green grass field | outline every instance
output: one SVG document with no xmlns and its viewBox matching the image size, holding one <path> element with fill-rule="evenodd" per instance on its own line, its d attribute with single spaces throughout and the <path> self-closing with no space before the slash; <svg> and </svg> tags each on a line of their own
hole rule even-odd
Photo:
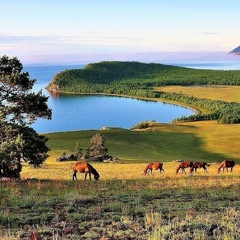
<svg viewBox="0 0 240 240">
<path fill-rule="evenodd" d="M 88 147 L 91 137 L 97 133 L 104 135 L 109 154 L 118 158 L 126 163 L 145 163 L 154 161 L 167 162 L 180 159 L 195 161 L 216 162 L 220 162 L 226 159 L 232 159 L 240 164 L 240 151 L 239 147 L 240 137 L 237 133 L 240 132 L 240 125 L 221 125 L 216 122 L 211 121 L 199 122 L 169 124 L 156 124 L 151 128 L 139 131 L 124 130 L 84 131 L 79 131 L 59 133 L 53 133 L 46 135 L 50 138 L 48 143 L 51 149 L 50 157 L 46 163 L 51 163 L 55 162 L 57 157 L 63 152 L 74 152 L 78 141 L 84 150 Z"/>
</svg>

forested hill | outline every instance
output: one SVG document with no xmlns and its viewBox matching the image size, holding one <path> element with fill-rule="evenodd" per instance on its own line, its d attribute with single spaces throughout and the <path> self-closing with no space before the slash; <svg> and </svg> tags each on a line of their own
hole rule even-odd
<svg viewBox="0 0 240 240">
<path fill-rule="evenodd" d="M 101 63 L 89 64 L 84 69 L 68 70 L 61 72 L 55 76 L 53 80 L 46 88 L 50 91 L 82 93 L 97 93 L 108 94 L 125 95 L 144 98 L 156 98 L 169 101 L 179 102 L 205 112 L 205 115 L 199 111 L 199 113 L 185 118 L 185 117 L 176 120 L 180 121 L 217 120 L 222 123 L 240 123 L 240 104 L 236 103 L 229 103 L 222 101 L 215 101 L 207 99 L 199 99 L 194 97 L 190 97 L 182 94 L 161 92 L 155 90 L 155 87 L 170 85 L 240 85 L 240 70 L 233 70 L 229 71 L 219 70 L 201 70 L 153 63 L 125 62 L 99 62 Z"/>
<path fill-rule="evenodd" d="M 240 85 L 240 71 L 236 70 L 231 71 L 217 70 L 207 70 L 193 69 L 181 67 L 153 63 L 127 62 L 121 62 L 114 61 L 110 62 L 104 62 L 89 64 L 84 68 L 82 69 L 67 70 L 60 73 L 55 76 L 52 83 L 58 85 L 59 89 L 63 91 L 78 91 L 82 92 L 80 85 L 85 84 L 108 84 L 113 82 L 138 83 L 145 84 L 149 86 L 176 85 L 200 85 L 207 84 L 230 85 Z M 54 86 L 50 84 L 49 88 Z"/>
</svg>

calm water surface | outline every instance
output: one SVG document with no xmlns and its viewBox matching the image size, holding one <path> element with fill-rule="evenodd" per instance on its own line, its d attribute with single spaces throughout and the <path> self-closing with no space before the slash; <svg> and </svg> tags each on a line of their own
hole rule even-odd
<svg viewBox="0 0 240 240">
<path fill-rule="evenodd" d="M 167 123 L 178 117 L 194 114 L 194 112 L 190 109 L 176 105 L 159 102 L 147 101 L 130 98 L 99 95 L 83 95 L 61 94 L 58 96 L 51 96 L 49 92 L 45 88 L 52 80 L 54 75 L 66 69 L 80 68 L 85 67 L 82 65 L 67 66 L 29 66 L 24 68 L 24 71 L 28 71 L 31 79 L 38 79 L 33 90 L 36 91 L 42 90 L 45 96 L 49 96 L 48 105 L 52 110 L 52 120 L 47 120 L 39 119 L 31 126 L 39 133 L 69 131 L 80 130 L 99 129 L 104 126 L 113 127 L 120 127 L 128 129 L 139 122 L 156 120 L 158 122 Z M 178 64 L 178 66 L 183 66 L 196 68 L 215 69 L 240 69 L 239 64 L 230 66 L 226 64 L 216 64 L 212 65 L 206 64 L 193 64 Z"/>
</svg>

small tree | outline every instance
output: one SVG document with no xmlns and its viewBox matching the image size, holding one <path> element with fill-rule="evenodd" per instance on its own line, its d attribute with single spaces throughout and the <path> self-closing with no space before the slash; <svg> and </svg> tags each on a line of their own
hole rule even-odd
<svg viewBox="0 0 240 240">
<path fill-rule="evenodd" d="M 6 56 L 0 57 L 0 142 L 0 175 L 6 175 L 8 178 L 8 172 L 13 170 L 12 167 L 16 172 L 16 166 L 18 166 L 19 174 L 22 167 L 22 160 L 37 167 L 44 162 L 48 157 L 47 153 L 50 149 L 45 145 L 48 139 L 44 136 L 38 135 L 31 125 L 38 118 L 42 118 L 51 119 L 51 110 L 48 108 L 47 103 L 48 97 L 44 96 L 41 91 L 35 93 L 31 91 L 36 80 L 30 79 L 28 72 L 22 72 L 23 67 L 20 61 L 16 58 L 10 58 Z"/>
<path fill-rule="evenodd" d="M 107 147 L 106 149 L 105 146 L 105 137 L 100 134 L 96 134 L 91 138 L 89 146 L 87 150 L 87 154 L 90 158 L 92 160 L 97 160 L 97 161 L 106 159 L 108 151 Z"/>
<path fill-rule="evenodd" d="M 83 149 L 80 145 L 79 141 L 78 141 L 75 148 L 76 154 L 76 156 L 78 160 L 82 158 L 83 154 L 82 151 Z"/>
</svg>

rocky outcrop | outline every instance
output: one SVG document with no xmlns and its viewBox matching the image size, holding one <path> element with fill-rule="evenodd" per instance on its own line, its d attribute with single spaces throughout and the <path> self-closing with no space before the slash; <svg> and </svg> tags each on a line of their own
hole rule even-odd
<svg viewBox="0 0 240 240">
<path fill-rule="evenodd" d="M 229 54 L 238 55 L 240 55 L 240 46 L 238 46 L 238 47 L 229 52 Z"/>
<path fill-rule="evenodd" d="M 59 86 L 53 83 L 50 83 L 46 88 L 48 91 L 53 92 L 59 92 L 60 90 Z"/>
</svg>

